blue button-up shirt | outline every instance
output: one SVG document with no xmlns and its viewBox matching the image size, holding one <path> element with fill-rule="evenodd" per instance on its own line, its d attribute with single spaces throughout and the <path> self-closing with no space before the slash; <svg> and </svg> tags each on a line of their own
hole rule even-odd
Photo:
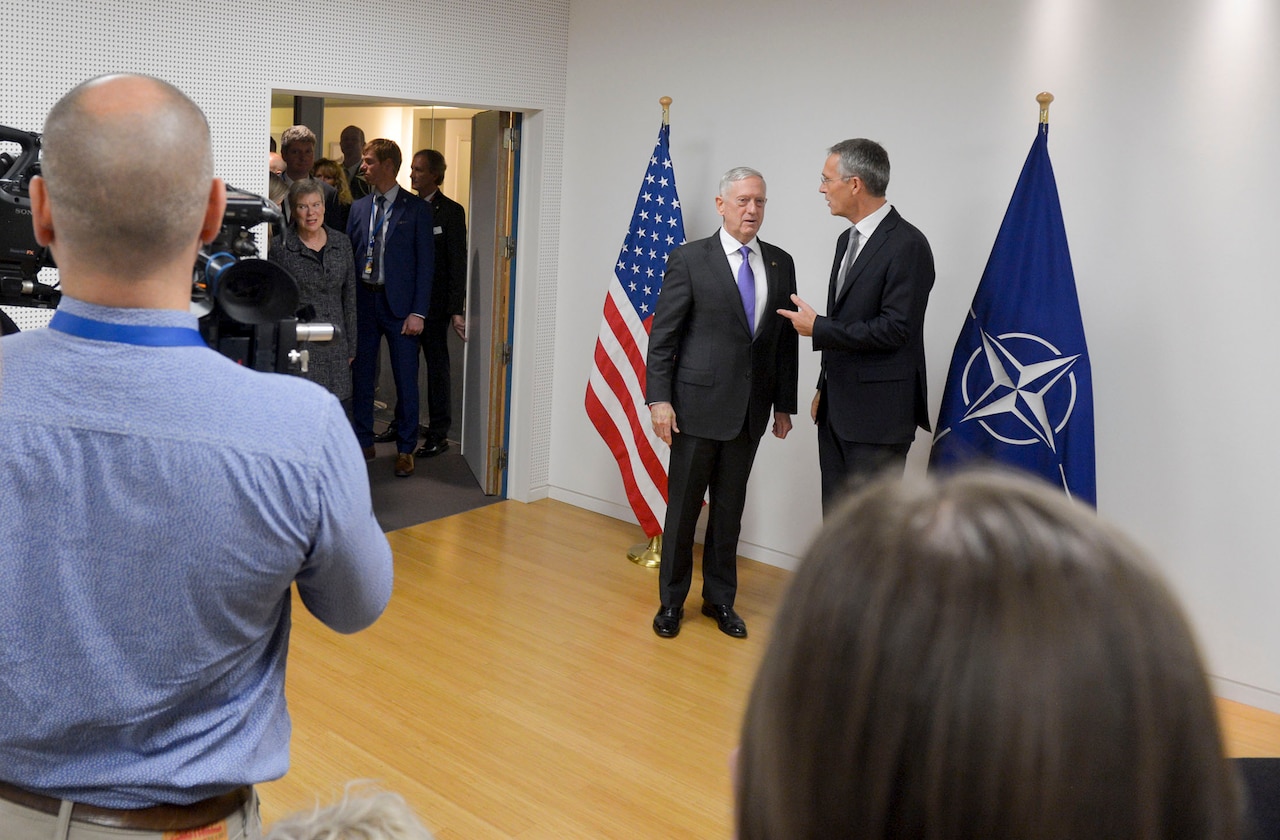
<svg viewBox="0 0 1280 840">
<path fill-rule="evenodd" d="M 339 402 L 323 388 L 297 377 L 254 372 L 202 346 L 142 346 L 41 328 L 0 340 L 0 780 L 38 792 L 106 807 L 133 808 L 164 802 L 186 803 L 286 773 L 290 727 L 283 689 L 293 583 L 310 612 L 339 632 L 354 632 L 373 622 L 388 603 L 392 582 L 391 550 L 372 513 L 366 466 Z M 196 327 L 195 316 L 177 311 L 103 308 L 65 297 L 59 308 L 85 318 L 135 326 Z"/>
</svg>

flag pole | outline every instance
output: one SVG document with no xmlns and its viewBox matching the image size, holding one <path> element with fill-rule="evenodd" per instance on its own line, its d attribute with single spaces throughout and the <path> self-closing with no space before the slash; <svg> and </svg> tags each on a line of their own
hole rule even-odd
<svg viewBox="0 0 1280 840">
<path fill-rule="evenodd" d="M 1036 96 L 1036 100 L 1040 105 L 1040 116 L 1039 123 L 1047 125 L 1049 121 L 1048 116 L 1050 104 L 1053 102 L 1055 97 L 1050 93 L 1046 91 L 1041 93 Z"/>
<path fill-rule="evenodd" d="M 660 559 L 662 547 L 662 535 L 660 532 L 646 543 L 639 543 L 632 545 L 628 552 L 628 559 L 638 565 L 648 568 L 656 568 L 660 566 Z M 673 100 L 668 96 L 662 96 L 659 100 L 662 110 L 662 126 L 669 126 L 669 110 Z"/>
<path fill-rule="evenodd" d="M 658 534 L 645 543 L 639 543 L 632 545 L 628 552 L 628 559 L 640 566 L 648 568 L 656 568 L 660 566 L 660 559 L 662 547 L 662 534 Z"/>
</svg>

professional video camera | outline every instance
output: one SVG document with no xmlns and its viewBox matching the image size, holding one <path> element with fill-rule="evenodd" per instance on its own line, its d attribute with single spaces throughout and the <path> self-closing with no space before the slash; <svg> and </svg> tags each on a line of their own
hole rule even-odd
<svg viewBox="0 0 1280 840">
<path fill-rule="evenodd" d="M 32 177 L 39 174 L 40 136 L 0 125 L 0 142 L 16 144 L 19 148 L 16 156 L 6 151 L 0 151 L 0 304 L 6 305 L 45 308 L 55 308 L 61 295 L 55 287 L 38 282 L 39 269 L 53 264 L 50 255 L 35 241 L 30 210 L 29 185 Z"/>
<path fill-rule="evenodd" d="M 297 281 L 283 268 L 261 259 L 251 229 L 262 222 L 278 225 L 283 217 L 275 204 L 251 193 L 229 188 L 227 206 L 219 236 L 199 251 L 193 273 L 192 311 L 198 315 L 200 331 L 207 344 L 224 355 L 254 369 L 274 372 L 307 371 L 307 342 L 332 340 L 337 328 L 327 323 L 307 323 L 315 315 L 311 307 L 299 313 Z M 0 305 L 55 308 L 62 294 L 56 287 L 39 282 L 39 269 L 54 265 L 51 255 L 34 240 L 29 189 L 31 178 L 40 173 L 40 135 L 0 126 L 0 142 L 12 142 L 20 147 L 17 156 L 0 152 Z"/>
<path fill-rule="evenodd" d="M 193 283 L 192 308 L 200 316 L 200 330 L 206 342 L 222 354 L 254 369 L 265 371 L 307 370 L 308 359 L 307 342 L 332 340 L 337 330 L 333 324 L 308 322 L 315 312 L 311 306 L 300 313 L 296 280 L 281 266 L 256 258 L 259 251 L 250 229 L 265 221 L 275 227 L 283 220 L 275 204 L 254 194 L 228 187 L 227 204 L 219 236 L 198 253 Z"/>
</svg>

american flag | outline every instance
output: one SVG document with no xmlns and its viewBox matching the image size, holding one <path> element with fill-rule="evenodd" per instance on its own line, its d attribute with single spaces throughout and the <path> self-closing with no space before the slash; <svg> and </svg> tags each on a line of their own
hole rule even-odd
<svg viewBox="0 0 1280 840">
<path fill-rule="evenodd" d="M 636 202 L 634 213 L 610 282 L 585 399 L 586 412 L 618 463 L 628 500 L 648 539 L 662 533 L 667 501 L 667 446 L 653 434 L 645 399 L 645 361 L 653 313 L 662 284 L 668 253 L 685 241 L 682 214 L 669 152 L 669 127 L 664 120 Z"/>
</svg>

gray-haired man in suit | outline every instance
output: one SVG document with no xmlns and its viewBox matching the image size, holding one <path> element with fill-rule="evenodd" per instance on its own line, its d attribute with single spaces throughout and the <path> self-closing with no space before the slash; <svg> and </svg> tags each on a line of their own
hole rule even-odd
<svg viewBox="0 0 1280 840">
<path fill-rule="evenodd" d="M 691 586 L 694 533 L 704 494 L 711 491 L 703 557 L 702 613 L 715 619 L 721 631 L 738 639 L 747 635 L 745 624 L 733 608 L 736 594 L 736 556 L 747 483 L 757 448 L 772 413 L 774 436 L 786 438 L 797 403 L 798 336 L 776 312 L 796 291 L 794 262 L 786 252 L 756 238 L 764 217 L 767 185 L 758 171 L 742 167 L 730 170 L 722 177 L 715 206 L 724 219 L 723 228 L 709 238 L 685 244 L 670 254 L 649 337 L 646 395 L 655 433 L 670 446 L 667 507 L 659 582 L 661 607 L 652 624 L 657 635 L 671 638 L 679 632 L 684 602 Z"/>
<path fill-rule="evenodd" d="M 799 311 L 780 310 L 800 335 L 812 336 L 813 350 L 822 352 L 822 368 L 810 415 L 818 427 L 823 513 L 829 512 L 849 485 L 883 470 L 902 471 L 917 426 L 929 431 L 923 327 L 928 297 L 935 279 L 933 256 L 925 235 L 906 221 L 885 198 L 890 172 L 888 155 L 880 144 L 862 138 L 840 142 L 829 149 L 818 190 L 825 195 L 831 214 L 848 219 L 852 226 L 839 237 L 830 277 L 827 316 L 820 316 L 798 296 L 792 298 Z"/>
</svg>

